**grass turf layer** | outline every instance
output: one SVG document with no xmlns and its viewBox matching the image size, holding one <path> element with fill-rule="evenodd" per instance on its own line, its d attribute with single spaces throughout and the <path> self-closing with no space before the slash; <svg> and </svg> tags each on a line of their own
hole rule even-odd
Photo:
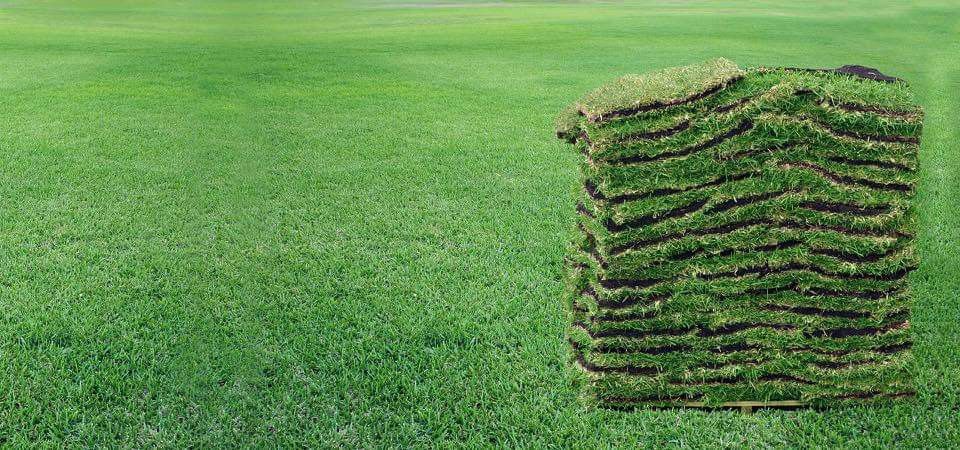
<svg viewBox="0 0 960 450">
<path fill-rule="evenodd" d="M 960 206 L 958 18 L 960 3 L 946 0 L 823 2 L 572 2 L 456 0 L 381 1 L 243 1 L 46 0 L 0 2 L 0 89 L 2 96 L 0 207 L 0 448 L 468 447 L 597 448 L 952 448 L 960 441 Z M 616 75 L 699 61 L 725 54 L 742 65 L 835 67 L 851 61 L 885 69 L 908 80 L 925 112 L 916 204 L 920 266 L 911 276 L 911 325 L 918 397 L 881 408 L 854 405 L 826 410 L 758 411 L 645 410 L 626 414 L 575 402 L 580 390 L 567 381 L 568 319 L 561 302 L 564 243 L 571 238 L 577 153 L 548 137 L 558 109 Z"/>
<path fill-rule="evenodd" d="M 801 400 L 816 404 L 885 400 L 913 396 L 909 323 L 911 292 L 906 278 L 918 263 L 913 247 L 915 224 L 912 203 L 923 114 L 903 81 L 880 81 L 832 71 L 758 68 L 743 69 L 721 58 L 696 65 L 624 77 L 593 91 L 561 113 L 556 134 L 579 150 L 582 190 L 578 196 L 578 232 L 569 252 L 567 297 L 574 318 L 569 337 L 587 398 L 607 407 L 668 406 L 690 401 Z"/>
</svg>

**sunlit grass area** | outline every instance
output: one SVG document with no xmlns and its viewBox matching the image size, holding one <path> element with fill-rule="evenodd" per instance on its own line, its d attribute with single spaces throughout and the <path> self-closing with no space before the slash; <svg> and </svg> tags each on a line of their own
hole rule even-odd
<svg viewBox="0 0 960 450">
<path fill-rule="evenodd" d="M 796 2 L 786 6 L 753 2 L 538 3 L 532 2 L 85 2 L 11 0 L 0 3 L 0 445 L 175 447 L 297 446 L 528 445 L 758 446 L 949 447 L 960 441 L 960 173 L 957 134 L 960 38 L 960 8 L 950 2 Z M 623 74 L 697 62 L 720 56 L 746 66 L 832 67 L 859 63 L 908 80 L 925 113 L 918 184 L 918 268 L 911 276 L 915 298 L 911 321 L 917 397 L 889 407 L 739 413 L 672 410 L 627 413 L 586 408 L 569 376 L 562 260 L 575 221 L 577 154 L 554 136 L 554 117 L 581 94 Z"/>
</svg>

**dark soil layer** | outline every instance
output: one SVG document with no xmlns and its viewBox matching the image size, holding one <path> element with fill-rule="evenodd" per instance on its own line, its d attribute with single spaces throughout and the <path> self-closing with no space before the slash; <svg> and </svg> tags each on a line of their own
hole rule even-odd
<svg viewBox="0 0 960 450">
<path fill-rule="evenodd" d="M 569 255 L 567 292 L 572 321 L 569 337 L 573 351 L 572 361 L 590 399 L 607 408 L 662 407 L 691 401 L 800 400 L 824 406 L 841 402 L 887 401 L 912 395 L 909 274 L 918 266 L 914 251 L 915 220 L 912 205 L 923 112 L 910 101 L 904 81 L 859 65 L 835 69 L 741 69 L 721 60 L 622 80 L 598 90 L 572 106 L 559 121 L 557 136 L 572 143 L 580 154 L 583 189 L 576 205 L 578 227 Z M 616 86 L 628 86 L 639 98 L 632 104 L 616 92 Z M 671 87 L 678 72 L 704 77 Z M 642 92 L 649 85 L 657 95 Z M 703 86 L 697 93 L 685 87 Z"/>
</svg>

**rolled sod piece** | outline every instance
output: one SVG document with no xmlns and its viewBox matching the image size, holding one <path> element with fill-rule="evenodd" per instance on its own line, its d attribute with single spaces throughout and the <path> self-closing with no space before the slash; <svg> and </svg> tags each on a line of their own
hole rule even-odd
<svg viewBox="0 0 960 450">
<path fill-rule="evenodd" d="M 743 68 L 720 58 L 703 64 L 622 77 L 584 96 L 559 117 L 557 134 L 579 150 L 582 188 L 578 187 L 577 232 L 569 252 L 567 300 L 572 316 L 569 338 L 586 399 L 606 407 L 671 406 L 746 401 L 800 401 L 815 405 L 888 400 L 912 395 L 909 273 L 915 268 L 913 195 L 923 114 L 903 81 L 857 65 L 835 69 Z"/>
</svg>

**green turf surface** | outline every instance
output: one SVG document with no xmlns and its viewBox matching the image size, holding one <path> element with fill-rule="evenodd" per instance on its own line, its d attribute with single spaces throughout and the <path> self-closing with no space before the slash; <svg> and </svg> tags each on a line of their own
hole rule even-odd
<svg viewBox="0 0 960 450">
<path fill-rule="evenodd" d="M 721 7 L 705 2 L 646 3 L 408 3 L 118 2 L 38 2 L 11 0 L 0 4 L 0 445 L 220 446 L 321 444 L 344 446 L 445 444 L 751 446 L 949 447 L 960 441 L 960 154 L 957 147 L 960 9 L 951 2 L 794 2 L 790 7 L 746 2 Z M 659 411 L 624 413 L 583 408 L 569 377 L 562 288 L 562 257 L 573 226 L 577 156 L 552 135 L 555 115 L 584 92 L 620 75 L 706 60 L 718 55 L 745 65 L 820 67 L 860 63 L 909 80 L 925 114 L 917 199 L 919 269 L 911 275 L 916 299 L 911 322 L 917 368 L 917 400 L 881 409 L 854 407 L 818 412 L 762 411 L 746 418 L 735 412 Z"/>
<path fill-rule="evenodd" d="M 803 401 L 819 407 L 847 402 L 879 402 L 913 396 L 908 275 L 917 265 L 914 248 L 916 216 L 912 206 L 923 112 L 912 102 L 905 82 L 888 83 L 833 72 L 759 68 L 740 69 L 725 59 L 624 77 L 587 94 L 559 117 L 557 134 L 581 153 L 577 229 L 568 256 L 568 281 L 565 293 L 572 315 L 570 334 L 574 365 L 583 378 L 585 399 L 616 409 L 656 406 L 681 406 L 688 402 Z"/>
</svg>

